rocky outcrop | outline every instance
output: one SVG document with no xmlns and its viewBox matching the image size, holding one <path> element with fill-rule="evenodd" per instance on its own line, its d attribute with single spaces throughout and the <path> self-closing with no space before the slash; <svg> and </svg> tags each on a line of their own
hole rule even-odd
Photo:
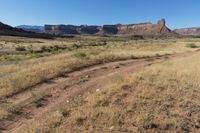
<svg viewBox="0 0 200 133">
<path fill-rule="evenodd" d="M 151 29 L 153 27 L 152 23 L 148 22 L 148 23 L 135 24 L 125 25 L 118 25 L 118 34 L 132 34 L 136 35 L 135 34 L 139 35 L 148 34 L 152 31 L 148 30 Z"/>
<path fill-rule="evenodd" d="M 118 28 L 118 34 L 123 34 L 140 35 L 153 35 L 168 34 L 172 33 L 170 29 L 166 27 L 165 22 L 165 21 L 163 18 L 161 21 L 160 19 L 156 25 L 155 23 L 155 25 L 150 22 L 138 24 L 124 25 L 119 25 Z"/>
<path fill-rule="evenodd" d="M 101 29 L 99 33 L 98 34 L 102 35 L 113 34 L 117 34 L 118 32 L 118 26 L 116 25 L 104 25 Z"/>
<path fill-rule="evenodd" d="M 192 36 L 200 36 L 200 27 L 196 27 L 194 28 L 188 28 L 176 29 L 173 31 L 181 35 Z"/>
<path fill-rule="evenodd" d="M 25 31 L 21 29 L 15 28 L 11 26 L 5 24 L 1 22 L 0 23 L 0 35 L 16 36 L 24 37 L 39 38 L 52 38 L 52 36 L 47 34 L 42 34 L 31 32 Z"/>
<path fill-rule="evenodd" d="M 81 34 L 95 34 L 99 32 L 101 27 L 99 26 L 89 26 L 85 25 L 87 26 L 81 26 L 78 28 L 78 32 Z"/>
<path fill-rule="evenodd" d="M 74 35 L 83 34 L 95 34 L 99 32 L 100 31 L 100 27 L 98 26 L 90 26 L 84 25 L 86 26 L 82 25 L 81 26 L 67 25 L 45 25 L 45 33 L 55 35 L 65 35 L 74 34 L 72 35 L 76 34 Z"/>
<path fill-rule="evenodd" d="M 121 25 L 122 24 L 114 25 L 95 26 L 86 26 L 88 25 L 82 26 L 64 25 L 45 25 L 45 33 L 56 35 L 75 34 L 81 34 L 100 35 L 157 35 L 170 34 L 174 33 L 167 27 L 166 28 L 166 23 L 164 19 L 160 19 L 157 24 L 153 24 L 150 22 L 137 24 Z"/>
</svg>

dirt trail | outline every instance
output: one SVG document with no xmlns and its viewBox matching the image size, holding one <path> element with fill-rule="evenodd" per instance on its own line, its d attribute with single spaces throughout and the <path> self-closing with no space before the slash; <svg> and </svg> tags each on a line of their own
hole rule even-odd
<svg viewBox="0 0 200 133">
<path fill-rule="evenodd" d="M 61 105 L 66 104 L 74 97 L 83 95 L 86 92 L 93 92 L 112 81 L 113 76 L 118 75 L 127 76 L 144 68 L 153 64 L 161 62 L 166 60 L 170 60 L 176 58 L 184 57 L 191 54 L 181 54 L 171 55 L 159 57 L 155 57 L 143 59 L 135 59 L 123 61 L 112 62 L 104 64 L 96 65 L 86 68 L 70 73 L 66 74 L 61 77 L 56 78 L 44 83 L 38 85 L 30 89 L 15 95 L 5 100 L 15 105 L 19 105 L 22 109 L 18 112 L 11 115 L 7 119 L 0 121 L 0 133 L 3 132 L 20 132 L 20 128 L 24 126 L 27 123 L 36 118 L 36 119 L 40 117 L 44 114 L 55 110 L 63 106 Z"/>
</svg>

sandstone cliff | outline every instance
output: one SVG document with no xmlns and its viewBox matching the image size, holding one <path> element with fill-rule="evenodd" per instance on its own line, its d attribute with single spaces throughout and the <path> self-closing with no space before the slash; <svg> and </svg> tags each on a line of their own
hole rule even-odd
<svg viewBox="0 0 200 133">
<path fill-rule="evenodd" d="M 174 33 L 167 27 L 166 26 L 165 22 L 166 23 L 164 19 L 160 19 L 157 24 L 153 24 L 149 22 L 145 23 L 136 24 L 122 25 L 121 24 L 115 25 L 94 26 L 86 26 L 88 25 L 82 26 L 64 25 L 45 25 L 45 33 L 56 35 L 75 34 L 81 34 L 100 35 L 157 35 L 170 34 Z"/>
<path fill-rule="evenodd" d="M 160 19 L 156 25 L 155 23 L 155 25 L 150 22 L 138 24 L 124 25 L 118 25 L 118 34 L 123 34 L 140 35 L 155 35 L 166 34 L 170 34 L 171 32 L 171 30 L 170 29 L 166 27 L 165 22 L 165 21 L 163 18 L 161 21 Z"/>
</svg>

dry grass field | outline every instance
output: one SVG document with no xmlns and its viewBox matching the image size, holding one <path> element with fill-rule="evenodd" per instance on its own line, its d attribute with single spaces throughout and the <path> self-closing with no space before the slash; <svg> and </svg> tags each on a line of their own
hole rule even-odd
<svg viewBox="0 0 200 133">
<path fill-rule="evenodd" d="M 67 128 L 73 132 L 200 132 L 200 105 L 199 101 L 200 91 L 200 73 L 199 68 L 200 62 L 199 53 L 191 56 L 179 59 L 175 59 L 157 64 L 151 66 L 136 74 L 126 77 L 121 76 L 115 77 L 112 83 L 104 87 L 93 93 L 88 93 L 81 97 L 75 97 L 71 102 L 51 113 L 39 119 L 34 120 L 24 128 L 26 132 L 50 132 L 48 131 L 65 133 Z"/>
<path fill-rule="evenodd" d="M 196 38 L 184 38 L 152 39 L 136 40 L 126 37 L 100 37 L 80 36 L 73 38 L 57 38 L 53 40 L 36 39 L 13 37 L 0 37 L 0 131 L 32 133 L 57 132 L 158 132 L 200 132 L 200 105 L 199 101 L 200 91 L 200 72 L 198 68 L 200 64 L 200 54 L 198 51 L 200 44 L 200 39 Z"/>
</svg>

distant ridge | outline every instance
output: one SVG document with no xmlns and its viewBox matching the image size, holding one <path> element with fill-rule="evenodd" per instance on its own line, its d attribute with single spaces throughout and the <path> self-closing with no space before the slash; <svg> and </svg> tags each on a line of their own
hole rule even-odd
<svg viewBox="0 0 200 133">
<path fill-rule="evenodd" d="M 200 36 L 200 27 L 193 27 L 191 28 L 184 28 L 176 29 L 173 31 L 181 35 L 192 36 Z"/>
<path fill-rule="evenodd" d="M 165 19 L 160 19 L 157 24 L 152 24 L 151 22 L 135 24 L 121 25 L 122 24 L 112 25 L 94 26 L 80 25 L 82 26 L 68 25 L 45 25 L 44 30 L 44 32 L 49 34 L 56 35 L 65 35 L 69 34 L 78 35 L 86 34 L 93 35 L 166 35 L 175 34 L 172 30 L 167 27 L 166 24 Z"/>
<path fill-rule="evenodd" d="M 24 37 L 39 38 L 45 38 L 49 39 L 53 37 L 52 36 L 47 34 L 43 34 L 31 32 L 26 31 L 21 29 L 15 28 L 6 24 L 5 24 L 1 22 L 0 23 L 0 35 L 16 36 Z"/>
<path fill-rule="evenodd" d="M 22 29 L 26 31 L 28 31 L 38 33 L 43 33 L 44 31 L 44 26 L 39 26 L 33 25 L 35 26 L 29 25 L 18 25 L 20 26 L 16 26 L 15 28 Z"/>
</svg>

